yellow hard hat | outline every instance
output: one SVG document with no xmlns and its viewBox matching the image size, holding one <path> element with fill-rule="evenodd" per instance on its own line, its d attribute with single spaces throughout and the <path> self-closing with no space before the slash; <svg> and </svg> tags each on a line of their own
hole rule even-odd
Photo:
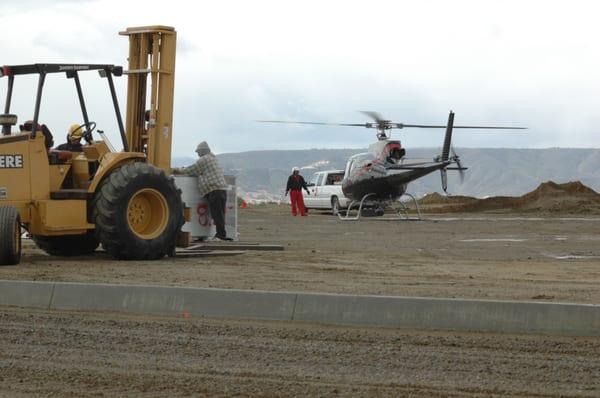
<svg viewBox="0 0 600 398">
<path fill-rule="evenodd" d="M 69 138 L 76 139 L 81 139 L 81 138 L 83 134 L 83 127 L 78 124 L 74 124 L 69 127 L 69 129 L 68 134 Z"/>
</svg>

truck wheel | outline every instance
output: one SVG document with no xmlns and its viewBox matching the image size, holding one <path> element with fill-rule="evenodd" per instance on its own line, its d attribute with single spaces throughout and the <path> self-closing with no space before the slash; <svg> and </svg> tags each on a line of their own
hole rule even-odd
<svg viewBox="0 0 600 398">
<path fill-rule="evenodd" d="M 20 216 L 17 210 L 14 206 L 0 206 L 0 265 L 14 265 L 20 263 L 21 253 L 21 237 Z"/>
<path fill-rule="evenodd" d="M 114 170 L 110 174 L 100 185 L 94 197 L 92 217 L 96 226 L 96 235 L 106 251 L 115 258 L 129 260 L 150 260 L 159 259 L 174 251 L 178 233 L 184 222 L 181 191 L 177 189 L 172 178 L 167 177 L 163 170 L 145 163 L 138 162 L 128 164 Z"/>
<path fill-rule="evenodd" d="M 40 249 L 51 255 L 62 256 L 75 256 L 91 254 L 95 251 L 99 244 L 94 231 L 90 230 L 86 234 L 78 235 L 48 236 L 32 235 L 32 239 Z"/>
<path fill-rule="evenodd" d="M 331 200 L 332 212 L 332 214 L 337 216 L 339 213 L 340 209 L 340 205 L 339 200 L 337 196 L 333 196 Z"/>
</svg>

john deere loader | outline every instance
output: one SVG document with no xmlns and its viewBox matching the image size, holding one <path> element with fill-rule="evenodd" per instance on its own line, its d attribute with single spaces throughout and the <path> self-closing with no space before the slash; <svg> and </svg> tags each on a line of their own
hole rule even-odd
<svg viewBox="0 0 600 398">
<path fill-rule="evenodd" d="M 38 246 L 51 255 L 73 256 L 92 253 L 100 244 L 113 258 L 131 260 L 151 260 L 173 255 L 184 217 L 181 195 L 170 174 L 176 33 L 173 28 L 162 26 L 127 28 L 121 34 L 129 37 L 129 69 L 124 71 L 122 67 L 108 64 L 39 64 L 3 66 L 0 71 L 0 82 L 6 81 L 4 113 L 0 115 L 1 134 L 0 139 L 0 265 L 18 264 L 21 256 L 21 235 L 27 232 Z M 67 79 L 74 83 L 73 95 L 78 97 L 81 114 L 64 114 L 65 126 L 80 117 L 84 142 L 81 152 L 52 150 L 53 139 L 51 130 L 40 121 L 40 109 L 44 101 L 57 101 L 57 98 L 43 97 L 44 82 L 51 78 Z M 81 73 L 94 73 L 106 80 L 124 150 L 116 151 L 88 113 L 80 77 Z M 11 100 L 14 90 L 20 87 L 16 82 L 24 75 L 36 75 L 38 83 L 32 114 L 19 115 L 11 113 Z M 122 120 L 114 83 L 122 75 L 128 75 L 127 112 L 125 125 Z"/>
</svg>

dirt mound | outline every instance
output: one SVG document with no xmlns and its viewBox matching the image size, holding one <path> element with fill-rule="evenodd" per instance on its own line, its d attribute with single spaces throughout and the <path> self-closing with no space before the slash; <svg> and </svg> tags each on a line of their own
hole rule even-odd
<svg viewBox="0 0 600 398">
<path fill-rule="evenodd" d="M 418 201 L 420 205 L 427 205 L 432 204 L 436 205 L 443 204 L 452 204 L 470 202 L 476 201 L 477 199 L 472 197 L 466 196 L 459 196 L 461 195 L 454 196 L 450 196 L 442 195 L 436 192 L 427 194 Z"/>
<path fill-rule="evenodd" d="M 419 201 L 420 205 L 438 212 L 465 212 L 508 211 L 554 213 L 577 214 L 600 214 L 600 194 L 578 181 L 559 184 L 549 181 L 541 184 L 534 190 L 520 197 L 501 196 L 479 199 L 461 196 L 447 197 L 437 194 L 429 194 Z"/>
<path fill-rule="evenodd" d="M 552 181 L 548 181 L 541 184 L 534 190 L 520 197 L 526 201 L 531 201 L 538 200 L 542 198 L 557 195 L 565 196 L 566 195 L 573 195 L 584 196 L 598 199 L 600 196 L 597 192 L 578 181 L 570 182 L 562 184 L 558 184 Z"/>
</svg>

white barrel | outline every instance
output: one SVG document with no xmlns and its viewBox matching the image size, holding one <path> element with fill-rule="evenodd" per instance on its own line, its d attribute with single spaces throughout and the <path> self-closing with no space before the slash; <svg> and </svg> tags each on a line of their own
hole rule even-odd
<svg viewBox="0 0 600 398">
<path fill-rule="evenodd" d="M 191 176 L 174 176 L 176 185 L 182 192 L 182 199 L 186 206 L 191 208 L 191 220 L 185 223 L 181 230 L 185 232 L 190 232 L 193 239 L 202 239 L 208 237 L 214 236 L 216 232 L 215 226 L 210 214 L 208 203 L 204 197 L 200 195 L 198 188 L 197 177 Z M 237 240 L 238 236 L 237 225 L 237 200 L 235 180 L 235 176 L 226 175 L 225 178 L 228 184 L 227 193 L 227 199 L 225 213 L 225 225 L 227 236 L 233 239 Z"/>
</svg>

